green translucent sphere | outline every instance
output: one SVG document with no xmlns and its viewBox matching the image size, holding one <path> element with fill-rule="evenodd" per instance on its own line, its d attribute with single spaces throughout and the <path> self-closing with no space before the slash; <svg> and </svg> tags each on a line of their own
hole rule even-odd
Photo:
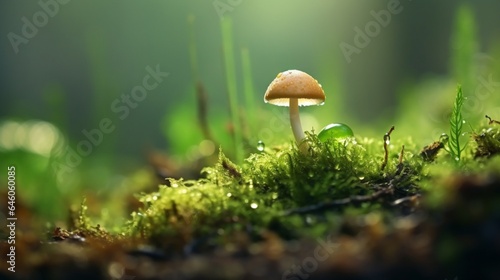
<svg viewBox="0 0 500 280">
<path fill-rule="evenodd" d="M 317 138 L 323 142 L 329 141 L 327 140 L 332 139 L 343 139 L 349 137 L 353 137 L 354 135 L 352 129 L 348 126 L 344 124 L 340 123 L 334 123 L 326 126 L 320 131 Z"/>
</svg>

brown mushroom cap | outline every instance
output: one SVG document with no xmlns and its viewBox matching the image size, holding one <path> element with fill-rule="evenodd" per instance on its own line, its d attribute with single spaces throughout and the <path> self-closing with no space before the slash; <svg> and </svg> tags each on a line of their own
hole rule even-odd
<svg viewBox="0 0 500 280">
<path fill-rule="evenodd" d="M 265 102 L 275 105 L 282 106 L 289 106 L 289 98 L 297 98 L 299 106 L 304 106 L 317 105 L 323 103 L 325 100 L 325 94 L 320 84 L 313 77 L 306 73 L 298 70 L 288 70 L 278 74 L 268 87 L 264 97 Z"/>
</svg>

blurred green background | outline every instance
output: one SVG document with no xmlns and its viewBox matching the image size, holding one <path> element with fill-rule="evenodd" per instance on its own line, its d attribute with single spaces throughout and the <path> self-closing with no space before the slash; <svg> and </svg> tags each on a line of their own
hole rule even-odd
<svg viewBox="0 0 500 280">
<path fill-rule="evenodd" d="M 464 95 L 475 96 L 482 104 L 469 104 L 469 118 L 483 118 L 485 113 L 500 119 L 500 105 L 491 101 L 499 95 L 498 84 L 479 94 L 474 93 L 481 81 L 477 77 L 499 81 L 500 28 L 499 1 L 351 1 L 329 0 L 307 1 L 288 0 L 144 1 L 120 0 L 100 1 L 42 0 L 38 1 L 2 1 L 0 5 L 0 65 L 0 153 L 2 164 L 18 166 L 20 191 L 27 202 L 44 201 L 39 208 L 49 216 L 61 217 L 57 208 L 68 204 L 67 197 L 87 191 L 99 193 L 136 184 L 129 175 L 146 164 L 149 151 L 160 151 L 179 165 L 188 164 L 201 157 L 216 153 L 218 144 L 231 155 L 236 154 L 231 135 L 237 130 L 241 131 L 246 146 L 256 145 L 262 139 L 268 146 L 292 141 L 292 135 L 288 127 L 286 109 L 263 104 L 264 92 L 277 73 L 289 69 L 299 69 L 309 73 L 323 85 L 327 98 L 323 107 L 301 108 L 304 129 L 318 131 L 328 123 L 341 122 L 349 124 L 357 135 L 379 137 L 393 123 L 405 136 L 414 136 L 419 146 L 435 140 L 446 125 L 446 106 L 451 106 L 457 82 L 464 83 Z M 244 124 L 235 127 L 231 118 L 224 54 L 228 55 L 221 34 L 222 16 L 231 26 L 235 84 L 239 116 Z M 141 85 L 149 67 L 170 73 L 124 116 L 113 108 L 114 101 L 123 106 L 122 95 L 130 95 L 134 87 Z M 388 10 L 388 5 L 397 5 L 399 12 L 391 15 L 385 27 L 379 24 L 367 43 L 347 59 L 339 45 L 345 43 L 355 46 L 356 27 L 363 29 L 376 20 L 373 14 Z M 114 129 L 90 147 L 91 151 L 78 159 L 69 155 L 68 148 L 77 151 L 81 141 L 91 141 L 81 132 L 98 130 L 103 119 L 109 121 Z M 198 120 L 196 82 L 201 82 L 206 90 L 207 124 L 214 141 L 206 141 Z M 459 7 L 468 7 L 458 21 Z M 248 65 L 241 53 L 248 49 Z M 432 129 L 417 131 L 415 127 Z"/>
</svg>

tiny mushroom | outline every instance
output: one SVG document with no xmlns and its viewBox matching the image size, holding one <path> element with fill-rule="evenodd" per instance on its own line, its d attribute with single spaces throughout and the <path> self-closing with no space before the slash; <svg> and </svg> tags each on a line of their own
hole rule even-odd
<svg viewBox="0 0 500 280">
<path fill-rule="evenodd" d="M 278 74 L 268 87 L 264 97 L 264 102 L 279 106 L 290 106 L 290 121 L 293 133 L 297 144 L 301 152 L 306 153 L 308 149 L 308 145 L 304 140 L 305 136 L 301 126 L 298 107 L 301 106 L 322 105 L 325 100 L 325 95 L 320 83 L 307 73 L 297 70 L 288 70 Z"/>
</svg>

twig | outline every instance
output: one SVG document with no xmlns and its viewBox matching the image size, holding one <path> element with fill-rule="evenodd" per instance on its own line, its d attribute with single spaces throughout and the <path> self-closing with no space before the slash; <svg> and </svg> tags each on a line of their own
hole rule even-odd
<svg viewBox="0 0 500 280">
<path fill-rule="evenodd" d="M 383 139 L 384 141 L 384 152 L 385 150 L 384 160 L 381 167 L 381 170 L 384 170 L 387 164 L 388 160 L 388 149 L 387 147 L 390 142 L 390 135 L 395 128 L 394 126 L 391 126 L 390 130 L 385 134 L 384 135 Z"/>
<path fill-rule="evenodd" d="M 403 144 L 402 147 L 399 157 L 399 165 L 402 165 L 404 157 L 404 151 L 405 147 Z"/>
<path fill-rule="evenodd" d="M 397 166 L 396 173 L 394 174 L 399 175 L 403 171 L 404 167 L 403 161 L 404 157 L 404 150 L 405 148 L 403 144 L 402 147 L 401 151 L 399 155 L 399 161 Z"/>
<path fill-rule="evenodd" d="M 493 119 L 487 115 L 484 116 L 489 120 L 489 123 L 487 124 L 491 125 L 495 123 L 496 124 L 500 124 L 500 122 L 496 120 Z"/>
<path fill-rule="evenodd" d="M 210 131 L 208 123 L 207 110 L 208 103 L 207 100 L 207 94 L 205 88 L 199 80 L 196 84 L 197 104 L 198 122 L 199 124 L 204 137 L 208 140 L 214 141 L 214 140 Z"/>
<path fill-rule="evenodd" d="M 318 212 L 329 209 L 345 206 L 349 204 L 360 203 L 372 201 L 382 197 L 393 193 L 393 188 L 391 182 L 388 183 L 389 186 L 374 193 L 369 195 L 359 195 L 331 201 L 303 207 L 292 209 L 287 210 L 283 212 L 282 216 L 287 216 L 295 214 L 304 214 Z"/>
</svg>

